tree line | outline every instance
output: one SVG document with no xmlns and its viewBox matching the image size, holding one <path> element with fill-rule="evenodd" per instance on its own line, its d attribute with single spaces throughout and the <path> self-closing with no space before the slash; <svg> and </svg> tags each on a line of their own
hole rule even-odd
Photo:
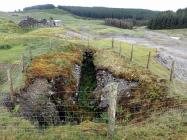
<svg viewBox="0 0 187 140">
<path fill-rule="evenodd" d="M 88 7 L 70 6 L 58 6 L 59 9 L 62 9 L 74 14 L 78 16 L 85 17 L 100 19 L 110 18 L 123 19 L 131 19 L 142 20 L 149 19 L 153 16 L 159 13 L 160 12 L 148 10 L 142 9 L 132 9 L 114 8 L 96 7 Z"/>
<path fill-rule="evenodd" d="M 134 26 L 146 26 L 148 22 L 148 20 L 142 20 L 128 19 L 122 19 L 110 18 L 106 18 L 105 20 L 105 24 L 107 25 L 116 27 L 126 29 L 133 29 Z"/>
<path fill-rule="evenodd" d="M 175 12 L 171 11 L 167 11 L 163 12 L 160 13 L 149 21 L 148 26 L 149 29 L 172 29 L 183 28 L 187 28 L 187 8 L 183 9 L 180 9 Z"/>
<path fill-rule="evenodd" d="M 132 29 L 133 28 L 133 24 L 132 20 L 124 20 L 118 19 L 106 18 L 105 20 L 105 24 L 110 26 L 114 26 L 119 28 L 128 29 Z"/>
<path fill-rule="evenodd" d="M 44 5 L 38 5 L 24 8 L 23 11 L 33 10 L 37 9 L 41 10 L 46 9 L 53 9 L 56 7 L 52 4 L 46 4 Z"/>
</svg>

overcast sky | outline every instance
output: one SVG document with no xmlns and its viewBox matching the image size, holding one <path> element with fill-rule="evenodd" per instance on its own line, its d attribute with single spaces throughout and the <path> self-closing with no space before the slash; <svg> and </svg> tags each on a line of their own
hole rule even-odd
<svg viewBox="0 0 187 140">
<path fill-rule="evenodd" d="M 159 11 L 166 10 L 174 10 L 174 11 L 180 8 L 184 8 L 187 7 L 187 0 L 0 0 L 0 11 L 12 11 L 18 9 L 23 9 L 24 7 L 41 4 L 47 4 L 62 5 L 81 6 L 99 6 L 108 7 L 127 8 L 138 8 L 156 10 L 161 10 Z"/>
</svg>

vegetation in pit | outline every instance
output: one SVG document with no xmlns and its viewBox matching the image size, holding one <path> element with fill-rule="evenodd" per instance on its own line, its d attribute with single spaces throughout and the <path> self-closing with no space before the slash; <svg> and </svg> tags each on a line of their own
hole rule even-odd
<svg viewBox="0 0 187 140">
<path fill-rule="evenodd" d="M 78 98 L 80 105 L 87 109 L 94 110 L 94 108 L 92 107 L 90 107 L 89 103 L 91 99 L 93 93 L 92 92 L 96 87 L 97 83 L 96 82 L 96 72 L 95 67 L 93 63 L 94 56 L 93 52 L 87 50 L 87 51 L 84 52 L 83 56 L 83 60 L 81 70 L 81 76 L 79 88 L 79 96 Z"/>
</svg>

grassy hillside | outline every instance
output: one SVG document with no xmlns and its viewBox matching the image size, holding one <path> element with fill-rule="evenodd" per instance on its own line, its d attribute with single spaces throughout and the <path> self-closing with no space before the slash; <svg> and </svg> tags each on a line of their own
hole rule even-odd
<svg viewBox="0 0 187 140">
<path fill-rule="evenodd" d="M 82 47 L 92 49 L 97 51 L 94 63 L 99 67 L 108 68 L 117 75 L 123 74 L 123 77 L 134 79 L 138 78 L 146 82 L 145 88 L 149 86 L 149 81 L 153 81 L 153 84 L 164 78 L 168 83 L 168 78 L 169 70 L 154 61 L 150 66 L 150 70 L 144 71 L 146 66 L 147 58 L 149 51 L 153 53 L 151 59 L 155 60 L 156 49 L 145 48 L 144 46 L 134 45 L 134 54 L 133 63 L 129 63 L 129 59 L 131 51 L 131 44 L 117 41 L 114 44 L 114 48 L 111 47 L 111 39 L 100 38 L 95 40 L 91 35 L 99 36 L 100 35 L 114 34 L 136 36 L 143 36 L 145 32 L 144 29 L 125 30 L 112 27 L 106 26 L 102 20 L 86 20 L 59 9 L 50 9 L 46 10 L 34 10 L 21 13 L 13 13 L 18 15 L 14 17 L 12 13 L 0 13 L 0 45 L 8 45 L 12 47 L 8 48 L 4 48 L 0 49 L 0 64 L 19 64 L 21 56 L 23 53 L 27 64 L 30 64 L 28 48 L 32 48 L 32 53 L 34 57 L 39 56 L 34 62 L 29 70 L 36 78 L 39 74 L 50 76 L 57 73 L 52 72 L 56 70 L 60 67 L 64 73 L 64 69 L 69 69 L 70 63 L 73 63 L 69 60 L 75 61 L 72 52 L 72 47 L 74 52 Z M 18 111 L 19 107 L 15 108 L 12 113 L 0 106 L 0 139 L 17 140 L 15 139 L 23 140 L 27 139 L 56 140 L 62 139 L 83 140 L 107 139 L 107 124 L 103 123 L 98 123 L 86 121 L 78 125 L 74 125 L 52 126 L 46 129 L 40 129 L 34 124 L 23 118 L 14 115 Z M 125 139 L 129 140 L 144 139 L 178 139 L 185 140 L 187 136 L 186 127 L 182 125 L 182 111 L 173 109 L 158 115 L 157 114 L 158 112 L 153 113 L 151 117 L 140 123 L 128 122 L 128 118 L 124 126 L 120 124 L 116 126 L 116 132 L 113 139 L 118 140 Z M 35 28 L 31 30 L 24 30 L 19 28 L 16 23 L 17 23 L 26 16 L 31 16 L 37 19 L 53 17 L 55 19 L 62 20 L 64 26 L 53 28 Z M 24 85 L 25 78 L 21 72 L 17 68 L 13 69 L 13 76 L 15 87 L 13 87 L 18 89 Z M 5 94 L 8 92 L 7 81 L 6 76 L 0 76 L 1 80 L 0 84 L 1 92 Z M 90 35 L 90 41 L 86 40 L 80 40 L 82 31 L 85 36 Z M 158 89 L 148 89 L 151 90 L 157 90 L 150 92 L 153 98 L 158 97 L 156 94 Z M 70 33 L 72 31 L 79 34 L 78 36 Z M 175 91 L 174 94 L 168 95 L 170 97 L 176 96 Z M 51 52 L 56 54 L 63 53 L 59 55 L 52 55 Z M 4 70 L 1 75 L 7 75 Z M 34 73 L 39 69 L 41 73 Z M 67 57 L 63 56 L 64 51 Z M 150 76 L 153 75 L 156 79 Z M 70 53 L 72 57 L 68 56 Z M 133 71 L 136 74 L 132 74 Z M 160 86 L 163 86 L 159 83 Z"/>
</svg>

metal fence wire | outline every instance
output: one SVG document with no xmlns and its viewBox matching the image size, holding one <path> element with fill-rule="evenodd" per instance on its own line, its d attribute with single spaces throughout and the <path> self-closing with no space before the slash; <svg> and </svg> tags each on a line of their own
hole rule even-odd
<svg viewBox="0 0 187 140">
<path fill-rule="evenodd" d="M 171 112 L 174 110 L 184 112 L 183 103 L 173 103 L 173 101 L 160 100 L 159 102 L 146 102 L 146 100 L 129 100 L 123 105 L 120 104 L 120 99 L 126 100 L 127 96 L 119 94 L 118 85 L 114 82 L 100 90 L 108 90 L 108 96 L 92 97 L 86 99 L 80 98 L 76 95 L 77 92 L 87 94 L 93 93 L 95 91 L 70 91 L 72 90 L 45 91 L 47 94 L 40 93 L 32 91 L 34 94 L 29 95 L 26 91 L 22 91 L 22 95 L 15 95 L 13 99 L 9 96 L 10 88 L 10 80 L 7 76 L 7 69 L 9 69 L 11 75 L 13 90 L 20 90 L 20 85 L 24 85 L 24 80 L 23 69 L 29 66 L 34 57 L 50 52 L 53 48 L 50 46 L 44 49 L 42 48 L 29 49 L 25 50 L 18 64 L 1 64 L 0 68 L 1 68 L 0 72 L 3 73 L 0 78 L 1 91 L 0 98 L 0 121 L 0 139 L 7 139 L 10 131 L 22 134 L 27 134 L 32 135 L 32 133 L 38 134 L 37 136 L 49 134 L 58 136 L 56 137 L 63 140 L 62 135 L 68 135 L 68 139 L 74 139 L 75 135 L 80 138 L 86 138 L 88 133 L 96 133 L 102 137 L 105 136 L 113 137 L 116 128 L 122 127 L 128 124 L 132 124 L 131 121 L 141 122 L 144 120 L 148 120 L 151 115 L 160 116 L 165 112 Z M 122 57 L 127 60 L 132 59 L 132 63 L 142 66 L 137 58 L 132 56 L 133 54 L 131 49 L 128 54 L 122 53 L 122 49 L 116 48 L 112 49 Z M 141 56 L 145 63 L 142 67 L 147 68 L 148 62 L 145 61 L 149 59 L 149 66 L 158 63 L 154 58 L 148 59 L 149 55 Z M 180 75 L 173 72 L 168 74 L 168 78 L 171 76 L 180 79 Z M 67 94 L 75 94 L 74 97 L 69 96 L 57 97 L 58 94 L 62 95 Z M 137 90 L 139 87 L 134 87 L 129 90 Z M 173 84 L 176 85 L 176 80 L 172 80 Z M 173 68 L 184 70 L 183 68 L 175 67 Z M 154 105 L 158 108 L 153 109 Z M 90 123 L 88 127 L 87 121 Z M 167 109 L 166 104 L 169 105 Z M 59 126 L 62 129 L 58 129 Z"/>
<path fill-rule="evenodd" d="M 144 100 L 140 101 L 129 102 L 126 108 L 119 103 L 118 99 L 123 97 L 116 95 L 117 91 L 110 91 L 111 94 L 106 98 L 101 100 L 95 99 L 68 99 L 70 100 L 60 99 L 57 101 L 52 100 L 50 97 L 46 98 L 42 95 L 38 95 L 37 94 L 38 98 L 30 99 L 24 99 L 24 97 L 16 97 L 14 104 L 7 95 L 1 95 L 0 99 L 0 120 L 4 120 L 0 124 L 0 132 L 1 136 L 5 136 L 8 130 L 14 131 L 14 129 L 20 133 L 25 132 L 31 133 L 35 131 L 40 134 L 49 129 L 56 129 L 60 126 L 65 127 L 69 126 L 68 130 L 64 129 L 58 131 L 51 135 L 57 135 L 66 134 L 66 130 L 69 133 L 75 133 L 84 136 L 86 131 L 90 132 L 93 131 L 104 131 L 101 135 L 109 136 L 113 136 L 116 128 L 122 127 L 130 124 L 133 125 L 132 120 L 138 122 L 149 119 L 152 113 L 155 116 L 161 116 L 164 112 L 169 111 L 176 110 L 181 111 L 183 110 L 181 104 L 174 104 L 168 108 L 164 107 L 165 102 L 160 102 L 159 108 L 153 110 L 152 106 L 156 105 L 158 103 L 150 103 L 145 110 L 141 110 L 142 104 L 139 104 L 145 102 Z M 84 122 L 89 122 L 95 125 L 87 128 L 83 125 L 90 125 Z M 84 127 L 77 130 L 73 127 Z M 25 125 L 19 123 L 28 123 L 32 125 Z M 106 106 L 100 106 L 106 103 Z M 168 104 L 172 104 L 172 102 L 168 102 Z M 97 134 L 100 135 L 100 133 Z"/>
</svg>

